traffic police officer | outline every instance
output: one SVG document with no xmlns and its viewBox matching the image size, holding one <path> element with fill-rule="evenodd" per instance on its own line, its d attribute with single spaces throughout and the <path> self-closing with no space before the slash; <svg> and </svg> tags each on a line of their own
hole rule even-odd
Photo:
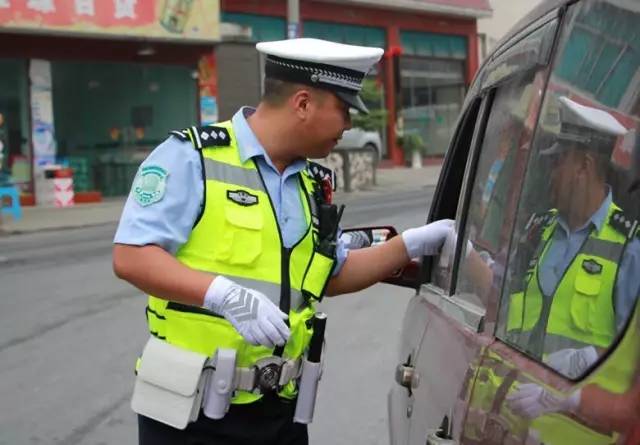
<svg viewBox="0 0 640 445">
<path fill-rule="evenodd" d="M 557 141 L 549 148 L 541 151 L 542 156 L 552 161 L 551 196 L 556 208 L 540 215 L 533 215 L 526 228 L 526 243 L 537 248 L 530 259 L 521 290 L 512 294 L 508 308 L 507 336 L 535 356 L 542 356 L 548 365 L 571 378 L 577 378 L 596 362 L 600 353 L 609 347 L 630 318 L 640 291 L 640 240 L 637 221 L 629 219 L 613 201 L 611 188 L 606 183 L 606 172 L 616 139 L 626 133 L 626 129 L 608 112 L 579 104 L 566 97 L 560 97 L 561 126 Z M 574 409 L 581 399 L 578 391 L 566 400 L 551 396 L 540 385 L 526 384 L 508 396 L 512 408 L 531 419 L 547 412 Z M 633 372 L 629 367 L 633 364 L 618 361 L 616 366 L 609 366 L 600 384 L 603 388 L 616 392 L 622 391 Z"/>
<path fill-rule="evenodd" d="M 315 39 L 297 39 L 257 44 L 257 49 L 265 55 L 265 93 L 257 108 L 242 107 L 228 122 L 176 131 L 147 157 L 141 166 L 124 209 L 114 242 L 113 261 L 115 274 L 149 294 L 147 316 L 150 334 L 170 344 L 211 356 L 221 347 L 237 350 L 237 363 L 248 368 L 273 355 L 297 361 L 305 352 L 311 335 L 308 325 L 313 315 L 313 303 L 324 296 L 353 292 L 367 287 L 386 277 L 413 258 L 437 253 L 453 221 L 440 221 L 409 230 L 379 246 L 348 251 L 337 237 L 339 214 L 323 196 L 324 169 L 306 159 L 326 157 L 350 124 L 349 108 L 368 111 L 358 95 L 364 75 L 383 53 L 381 49 L 339 44 Z M 307 426 L 292 421 L 296 387 L 294 377 L 271 391 L 261 387 L 236 391 L 229 411 L 220 421 L 201 416 L 182 431 L 139 415 L 139 439 L 141 444 L 195 443 L 230 444 L 307 444 Z"/>
</svg>

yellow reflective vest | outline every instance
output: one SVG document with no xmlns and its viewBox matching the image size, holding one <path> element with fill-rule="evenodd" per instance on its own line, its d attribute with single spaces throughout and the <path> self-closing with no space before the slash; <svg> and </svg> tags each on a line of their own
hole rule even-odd
<svg viewBox="0 0 640 445">
<path fill-rule="evenodd" d="M 566 270 L 553 295 L 545 298 L 539 284 L 539 261 L 548 251 L 553 233 L 557 225 L 556 212 L 552 211 L 547 214 L 543 223 L 541 241 L 536 254 L 530 263 L 532 268 L 526 274 L 523 291 L 512 294 L 509 305 L 507 325 L 508 337 L 535 354 L 548 354 L 561 349 L 592 345 L 607 349 L 617 334 L 614 307 L 614 298 L 618 269 L 627 242 L 633 235 L 622 230 L 614 221 L 622 215 L 621 210 L 613 203 L 609 206 L 607 218 L 601 229 L 592 231 Z"/>
<path fill-rule="evenodd" d="M 308 228 L 301 240 L 291 248 L 284 247 L 274 209 L 262 178 L 253 160 L 241 162 L 231 121 L 212 126 L 194 127 L 173 134 L 185 140 L 190 140 L 201 153 L 205 185 L 203 210 L 187 241 L 177 252 L 176 258 L 190 268 L 224 276 L 242 285 L 262 292 L 283 311 L 288 312 L 291 335 L 282 354 L 283 359 L 297 359 L 303 355 L 311 338 L 311 320 L 315 312 L 314 301 L 321 298 L 336 261 L 315 251 L 317 243 L 316 206 L 313 196 L 315 180 L 306 170 L 299 174 L 299 191 Z M 148 328 L 151 334 L 179 347 L 213 356 L 217 348 L 231 348 L 237 350 L 236 367 L 252 367 L 258 360 L 274 355 L 274 349 L 248 344 L 228 321 L 221 316 L 203 309 L 149 296 L 147 311 Z M 238 390 L 231 403 L 252 403 L 262 395 Z M 289 382 L 280 393 L 282 397 L 293 398 L 297 392 L 295 382 Z"/>
</svg>

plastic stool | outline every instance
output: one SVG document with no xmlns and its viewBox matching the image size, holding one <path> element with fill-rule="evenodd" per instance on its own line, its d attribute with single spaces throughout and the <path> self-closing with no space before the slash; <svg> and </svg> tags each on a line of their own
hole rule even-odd
<svg viewBox="0 0 640 445">
<path fill-rule="evenodd" d="M 22 219 L 22 213 L 18 191 L 16 187 L 0 187 L 0 208 L 2 214 L 11 214 L 15 221 Z M 2 204 L 5 197 L 10 198 L 12 204 L 8 207 L 6 207 Z"/>
</svg>

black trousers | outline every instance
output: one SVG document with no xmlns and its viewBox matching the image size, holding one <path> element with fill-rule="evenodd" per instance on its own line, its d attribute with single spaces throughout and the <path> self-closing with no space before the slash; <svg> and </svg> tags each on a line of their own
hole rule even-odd
<svg viewBox="0 0 640 445">
<path fill-rule="evenodd" d="M 217 420 L 209 419 L 201 412 L 197 421 L 189 424 L 185 430 L 179 430 L 143 416 L 138 416 L 139 445 L 308 445 L 307 425 L 292 422 L 295 408 L 295 401 L 288 401 L 275 396 L 264 396 L 260 401 L 244 405 L 232 405 L 223 419 Z"/>
</svg>

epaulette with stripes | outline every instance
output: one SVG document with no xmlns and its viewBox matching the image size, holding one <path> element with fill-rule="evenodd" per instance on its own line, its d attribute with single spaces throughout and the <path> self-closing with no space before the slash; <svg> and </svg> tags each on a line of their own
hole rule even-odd
<svg viewBox="0 0 640 445">
<path fill-rule="evenodd" d="M 553 221 L 557 213 L 556 209 L 552 209 L 542 213 L 534 213 L 530 218 L 525 227 L 525 231 L 528 231 L 546 227 L 548 225 Z"/>
<path fill-rule="evenodd" d="M 609 225 L 629 239 L 631 239 L 634 235 L 638 235 L 640 231 L 638 231 L 638 220 L 632 220 L 627 218 L 622 210 L 615 210 L 612 214 L 608 222 Z"/>
<path fill-rule="evenodd" d="M 540 242 L 544 229 L 554 222 L 558 210 L 552 209 L 545 212 L 532 214 L 525 226 L 523 235 L 520 241 L 532 245 L 536 245 Z"/>
<path fill-rule="evenodd" d="M 231 143 L 231 138 L 227 129 L 226 128 L 212 125 L 208 125 L 198 127 L 194 126 L 186 128 L 182 130 L 173 130 L 168 133 L 183 141 L 191 141 L 196 149 L 200 149 L 212 147 L 228 147 Z"/>
</svg>

